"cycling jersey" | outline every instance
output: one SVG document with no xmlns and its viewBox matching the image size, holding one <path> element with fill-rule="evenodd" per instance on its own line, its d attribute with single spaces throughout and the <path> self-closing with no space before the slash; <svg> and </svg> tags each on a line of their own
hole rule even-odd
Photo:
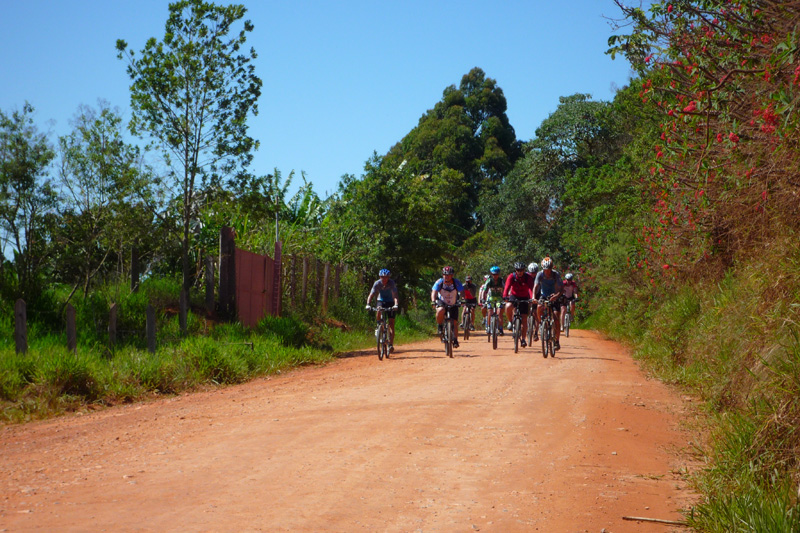
<svg viewBox="0 0 800 533">
<path fill-rule="evenodd" d="M 521 299 L 532 299 L 534 283 L 534 278 L 529 273 L 525 272 L 520 278 L 516 272 L 512 272 L 506 279 L 503 295 L 504 298 L 511 296 Z"/>
<path fill-rule="evenodd" d="M 384 286 L 380 279 L 374 283 L 368 298 L 368 302 L 374 294 L 378 294 L 377 301 L 380 302 L 384 302 L 393 304 L 398 298 L 398 293 L 394 279 L 389 279 Z"/>
<path fill-rule="evenodd" d="M 499 276 L 495 279 L 493 276 L 486 280 L 483 286 L 484 295 L 487 300 L 497 298 L 502 298 L 502 295 L 504 287 L 504 282 Z"/>
<path fill-rule="evenodd" d="M 564 280 L 563 283 L 563 294 L 565 298 L 570 299 L 576 295 L 577 291 L 577 283 L 573 280 Z"/>
<path fill-rule="evenodd" d="M 477 287 L 473 282 L 468 282 L 463 284 L 464 292 L 464 298 L 468 300 L 472 300 L 476 298 Z"/>
<path fill-rule="evenodd" d="M 558 292 L 562 289 L 563 285 L 560 275 L 557 271 L 553 270 L 552 269 L 550 278 L 546 276 L 544 271 L 540 271 L 537 275 L 536 282 L 541 291 L 541 297 L 546 298 Z"/>
<path fill-rule="evenodd" d="M 444 279 L 442 278 L 436 281 L 431 290 L 438 293 L 438 298 L 447 305 L 455 305 L 458 301 L 458 293 L 464 291 L 463 286 L 459 280 L 455 278 L 453 278 L 451 283 L 446 283 Z"/>
</svg>

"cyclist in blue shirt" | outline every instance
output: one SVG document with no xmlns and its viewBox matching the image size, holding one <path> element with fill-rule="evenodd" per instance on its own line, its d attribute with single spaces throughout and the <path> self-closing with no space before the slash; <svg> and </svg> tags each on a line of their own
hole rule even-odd
<svg viewBox="0 0 800 533">
<path fill-rule="evenodd" d="M 390 353 L 394 351 L 393 345 L 394 335 L 395 314 L 399 303 L 398 293 L 395 281 L 390 278 L 391 272 L 386 268 L 379 270 L 379 278 L 373 285 L 366 302 L 366 307 L 369 311 L 371 299 L 377 294 L 377 306 L 378 310 L 375 318 L 380 321 L 383 311 L 386 315 L 388 328 L 389 348 Z"/>
<path fill-rule="evenodd" d="M 545 257 L 541 263 L 542 270 L 536 275 L 534 286 L 534 295 L 540 290 L 540 298 L 549 300 L 551 303 L 554 317 L 560 317 L 560 296 L 564 286 L 559 273 L 553 269 L 553 263 L 550 257 Z M 560 351 L 560 345 L 559 341 L 560 333 L 560 327 L 553 327 L 554 331 L 554 348 Z M 537 306 L 537 318 L 540 324 L 543 310 L 543 305 Z"/>
</svg>

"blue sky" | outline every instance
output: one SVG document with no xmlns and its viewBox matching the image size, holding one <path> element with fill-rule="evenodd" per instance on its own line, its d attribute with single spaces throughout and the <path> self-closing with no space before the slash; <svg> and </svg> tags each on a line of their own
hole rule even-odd
<svg viewBox="0 0 800 533">
<path fill-rule="evenodd" d="M 498 82 L 508 100 L 508 115 L 519 139 L 530 140 L 543 120 L 555 110 L 560 96 L 588 92 L 597 100 L 611 100 L 617 89 L 627 84 L 631 74 L 627 61 L 606 57 L 607 39 L 614 32 L 605 17 L 618 18 L 619 12 L 612 0 L 528 1 L 370 1 L 287 0 L 244 2 L 255 28 L 247 42 L 259 53 L 255 71 L 264 83 L 257 116 L 250 120 L 250 133 L 262 143 L 251 169 L 261 176 L 277 168 L 284 174 L 303 171 L 322 197 L 335 191 L 342 174 L 362 175 L 364 162 L 376 151 L 382 155 L 415 126 L 422 115 L 439 101 L 446 86 L 459 84 L 461 77 L 477 65 Z M 138 52 L 150 36 L 162 40 L 169 2 L 156 0 L 0 0 L 3 15 L 0 19 L 0 107 L 6 114 L 28 101 L 35 107 L 38 128 L 51 133 L 51 140 L 70 131 L 70 121 L 81 104 L 94 106 L 100 98 L 119 108 L 124 118 L 129 118 L 129 80 L 125 72 L 126 62 L 116 59 L 115 42 L 120 37 Z"/>
</svg>

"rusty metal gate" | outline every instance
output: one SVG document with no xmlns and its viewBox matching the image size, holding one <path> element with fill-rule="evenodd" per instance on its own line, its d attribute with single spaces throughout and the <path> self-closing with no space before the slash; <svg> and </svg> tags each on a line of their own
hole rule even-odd
<svg viewBox="0 0 800 533">
<path fill-rule="evenodd" d="M 276 261 L 265 255 L 261 255 L 236 248 L 235 253 L 236 299 L 237 314 L 240 322 L 247 327 L 254 327 L 265 315 L 280 315 L 280 304 L 278 295 L 279 279 L 280 273 L 276 271 L 275 265 Z"/>
</svg>

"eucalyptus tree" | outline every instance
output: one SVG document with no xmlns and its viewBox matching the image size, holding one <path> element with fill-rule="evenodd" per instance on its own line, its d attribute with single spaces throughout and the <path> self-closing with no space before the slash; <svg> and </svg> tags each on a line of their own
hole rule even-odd
<svg viewBox="0 0 800 533">
<path fill-rule="evenodd" d="M 258 113 L 257 100 L 260 95 L 262 83 L 255 73 L 253 61 L 257 56 L 254 49 L 243 50 L 248 33 L 254 29 L 249 19 L 239 24 L 247 11 L 243 5 L 220 6 L 200 0 L 184 0 L 171 3 L 163 40 L 149 38 L 138 57 L 123 39 L 117 41 L 118 58 L 128 60 L 127 72 L 132 81 L 131 90 L 132 119 L 129 127 L 133 134 L 152 137 L 160 144 L 176 196 L 180 196 L 182 226 L 181 251 L 184 289 L 188 291 L 192 281 L 192 267 L 189 256 L 192 221 L 197 211 L 196 193 L 199 187 L 212 186 L 242 177 L 259 143 L 248 134 L 247 118 Z"/>
<path fill-rule="evenodd" d="M 56 196 L 46 173 L 55 154 L 45 134 L 39 132 L 33 121 L 34 107 L 26 103 L 23 108 L 8 115 L 0 110 L 0 232 L 0 242 L 2 246 L 2 263 L 7 255 L 13 257 L 14 286 L 4 288 L 9 296 L 28 299 L 38 297 L 41 287 L 40 275 L 45 267 L 50 249 L 50 233 L 54 216 Z"/>
</svg>

